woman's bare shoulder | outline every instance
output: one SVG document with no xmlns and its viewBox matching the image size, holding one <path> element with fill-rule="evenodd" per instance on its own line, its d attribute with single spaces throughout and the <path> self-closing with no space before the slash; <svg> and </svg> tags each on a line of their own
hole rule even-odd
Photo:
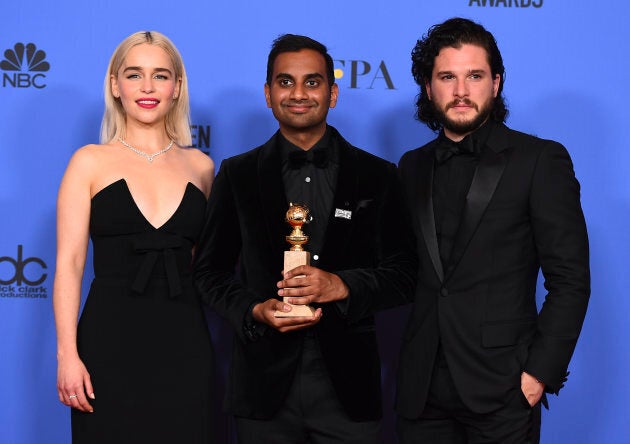
<svg viewBox="0 0 630 444">
<path fill-rule="evenodd" d="M 90 144 L 78 148 L 73 154 L 69 162 L 64 176 L 70 180 L 75 179 L 90 184 L 90 189 L 102 182 L 110 180 L 109 176 L 116 175 L 120 175 L 113 170 L 117 170 L 116 166 L 121 163 L 119 157 L 120 153 L 111 145 L 107 144 Z"/>
<path fill-rule="evenodd" d="M 89 144 L 81 147 L 76 150 L 72 156 L 72 161 L 79 162 L 97 162 L 102 160 L 106 157 L 111 156 L 113 149 L 112 145 L 108 144 Z"/>
<path fill-rule="evenodd" d="M 187 161 L 194 167 L 195 171 L 199 174 L 204 174 L 213 173 L 215 167 L 214 162 L 211 157 L 207 154 L 196 148 L 182 148 L 182 151 L 186 157 Z"/>
<path fill-rule="evenodd" d="M 199 187 L 208 196 L 210 189 L 214 176 L 215 168 L 214 163 L 210 156 L 196 148 L 182 148 L 181 151 L 183 152 L 189 166 L 189 170 L 194 177 L 193 183 Z"/>
</svg>

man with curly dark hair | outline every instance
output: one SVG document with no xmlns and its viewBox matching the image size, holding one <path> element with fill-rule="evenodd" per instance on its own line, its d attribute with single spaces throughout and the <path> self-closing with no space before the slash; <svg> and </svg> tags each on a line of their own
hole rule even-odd
<svg viewBox="0 0 630 444">
<path fill-rule="evenodd" d="M 589 252 L 586 228 L 580 202 L 580 189 L 569 154 L 561 144 L 511 130 L 504 123 L 508 113 L 502 93 L 505 77 L 503 61 L 494 36 L 481 25 L 466 19 L 454 18 L 432 27 L 412 51 L 412 72 L 420 90 L 417 101 L 417 119 L 440 133 L 435 140 L 402 156 L 399 166 L 416 234 L 420 266 L 414 308 L 406 330 L 401 355 L 397 401 L 399 435 L 402 443 L 538 443 L 540 426 L 540 403 L 546 404 L 546 393 L 558 393 L 566 379 L 568 366 L 582 326 L 590 293 Z M 536 304 L 536 286 L 539 269 L 543 272 L 547 294 L 540 312 Z"/>
</svg>

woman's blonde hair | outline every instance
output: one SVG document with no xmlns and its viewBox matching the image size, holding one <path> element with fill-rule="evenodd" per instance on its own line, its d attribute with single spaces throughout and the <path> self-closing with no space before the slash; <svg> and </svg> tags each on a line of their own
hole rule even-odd
<svg viewBox="0 0 630 444">
<path fill-rule="evenodd" d="M 168 54 L 173 65 L 175 79 L 181 79 L 179 93 L 175 102 L 165 118 L 165 128 L 168 136 L 181 146 L 190 146 L 192 142 L 190 127 L 190 114 L 189 97 L 186 72 L 181 55 L 173 43 L 164 35 L 155 31 L 141 31 L 133 34 L 124 39 L 115 50 L 110 60 L 104 82 L 104 92 L 105 110 L 101 124 L 100 139 L 101 143 L 108 143 L 120 137 L 124 137 L 126 129 L 125 112 L 120 100 L 113 95 L 111 83 L 111 76 L 117 76 L 126 56 L 130 49 L 138 45 L 146 43 L 160 47 Z"/>
</svg>

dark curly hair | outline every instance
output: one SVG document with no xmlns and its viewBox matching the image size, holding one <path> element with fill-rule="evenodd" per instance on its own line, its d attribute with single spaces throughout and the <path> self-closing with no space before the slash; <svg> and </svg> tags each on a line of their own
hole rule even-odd
<svg viewBox="0 0 630 444">
<path fill-rule="evenodd" d="M 271 85 L 273 73 L 274 63 L 279 54 L 289 52 L 297 52 L 304 49 L 310 49 L 320 53 L 324 57 L 326 64 L 326 69 L 328 85 L 331 86 L 335 83 L 334 70 L 334 62 L 325 45 L 309 37 L 292 34 L 283 34 L 273 41 L 271 50 L 268 56 L 267 67 L 266 84 Z"/>
<path fill-rule="evenodd" d="M 500 81 L 497 95 L 495 99 L 490 117 L 497 122 L 505 122 L 509 112 L 502 93 L 505 79 L 505 70 L 501 54 L 499 50 L 494 36 L 481 25 L 470 20 L 462 18 L 452 18 L 442 23 L 432 26 L 422 40 L 418 40 L 411 53 L 412 65 L 412 74 L 420 89 L 416 103 L 416 119 L 427 124 L 432 130 L 438 130 L 442 128 L 442 123 L 427 93 L 425 82 L 431 79 L 435 61 L 441 49 L 447 47 L 460 48 L 462 44 L 471 44 L 479 46 L 485 49 L 487 54 L 492 76 L 500 75 Z"/>
</svg>

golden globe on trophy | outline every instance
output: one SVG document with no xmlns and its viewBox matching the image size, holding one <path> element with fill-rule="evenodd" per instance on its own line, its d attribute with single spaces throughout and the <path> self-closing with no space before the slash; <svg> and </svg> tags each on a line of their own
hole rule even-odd
<svg viewBox="0 0 630 444">
<path fill-rule="evenodd" d="M 308 238 L 301 229 L 303 225 L 310 222 L 311 218 L 309 210 L 305 205 L 290 203 L 290 206 L 286 213 L 286 220 L 292 228 L 290 235 L 286 236 L 286 240 L 291 246 L 290 250 L 284 252 L 284 260 L 283 273 L 298 266 L 310 264 L 310 253 L 304 250 L 303 245 L 307 243 Z M 282 300 L 292 308 L 290 312 L 275 311 L 275 317 L 291 317 L 312 316 L 315 310 L 311 307 L 307 305 L 296 305 L 288 303 L 288 297 L 284 297 Z"/>
</svg>

